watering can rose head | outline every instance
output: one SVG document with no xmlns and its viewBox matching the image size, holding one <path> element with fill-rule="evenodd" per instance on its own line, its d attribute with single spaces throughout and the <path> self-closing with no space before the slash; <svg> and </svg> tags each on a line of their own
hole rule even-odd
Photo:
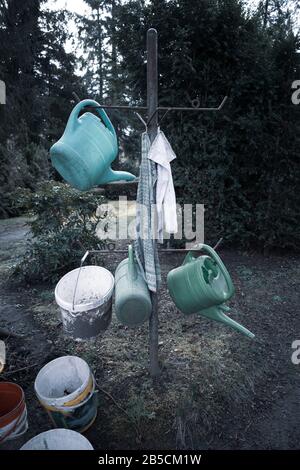
<svg viewBox="0 0 300 470">
<path fill-rule="evenodd" d="M 70 115 L 63 136 L 51 147 L 50 152 L 52 164 L 61 176 L 72 186 L 80 190 L 87 190 L 98 185 L 120 180 L 125 180 L 129 181 L 135 179 L 134 175 L 130 173 L 122 171 L 112 171 L 111 164 L 118 154 L 118 147 L 116 134 L 112 124 L 105 112 L 96 101 L 87 99 L 82 101 L 75 106 Z M 95 107 L 99 117 L 90 112 L 86 112 L 79 117 L 80 112 L 85 106 Z"/>
</svg>

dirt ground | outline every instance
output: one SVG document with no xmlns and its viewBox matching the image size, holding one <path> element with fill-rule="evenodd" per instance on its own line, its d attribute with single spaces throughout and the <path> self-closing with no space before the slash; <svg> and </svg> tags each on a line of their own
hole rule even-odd
<svg viewBox="0 0 300 470">
<path fill-rule="evenodd" d="M 135 329 L 129 329 L 119 324 L 114 316 L 109 329 L 95 340 L 84 342 L 76 342 L 64 336 L 54 298 L 54 285 L 32 288 L 15 288 L 7 281 L 10 268 L 26 248 L 26 218 L 0 220 L 0 318 L 1 326 L 23 335 L 22 339 L 6 338 L 7 363 L 0 379 L 14 381 L 24 387 L 29 415 L 29 429 L 25 436 L 2 445 L 2 449 L 19 449 L 21 445 L 36 434 L 51 428 L 48 418 L 36 399 L 33 387 L 35 376 L 42 366 L 54 358 L 66 354 L 80 355 L 90 364 L 100 387 L 98 416 L 94 424 L 85 434 L 95 449 L 297 449 L 300 442 L 300 365 L 293 365 L 291 361 L 293 340 L 300 339 L 299 288 L 300 265 L 298 256 L 267 256 L 239 252 L 220 247 L 219 252 L 232 276 L 237 293 L 230 303 L 233 318 L 240 322 L 256 334 L 255 340 L 251 340 L 224 326 L 196 316 L 187 318 L 177 311 L 166 289 L 166 275 L 170 269 L 181 264 L 183 256 L 178 254 L 166 254 L 161 257 L 163 283 L 159 298 L 160 320 L 159 332 L 160 336 L 159 350 L 162 372 L 160 378 L 153 383 L 148 374 L 148 325 Z M 124 255 L 115 253 L 103 258 L 103 265 L 113 272 Z"/>
</svg>

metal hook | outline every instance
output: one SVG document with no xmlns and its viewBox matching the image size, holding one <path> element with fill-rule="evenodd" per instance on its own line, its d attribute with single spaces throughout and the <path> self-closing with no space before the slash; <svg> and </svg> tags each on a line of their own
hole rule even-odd
<svg viewBox="0 0 300 470">
<path fill-rule="evenodd" d="M 165 112 L 160 120 L 159 121 L 158 126 L 159 128 L 162 121 L 168 113 L 168 112 L 172 110 L 172 108 L 169 108 L 165 110 Z M 148 127 L 151 121 L 155 115 L 157 112 L 158 114 L 159 109 L 158 107 L 150 117 L 147 123 L 148 125 Z"/>
<path fill-rule="evenodd" d="M 170 108 L 166 110 L 159 122 L 159 127 L 161 123 L 165 117 L 169 112 L 171 109 L 172 108 Z"/>
<path fill-rule="evenodd" d="M 224 105 L 228 98 L 228 96 L 225 96 L 222 101 L 218 108 L 218 111 L 222 109 Z"/>
<path fill-rule="evenodd" d="M 158 108 L 157 108 L 148 119 L 147 123 L 148 127 L 150 123 L 158 111 Z"/>
<path fill-rule="evenodd" d="M 147 132 L 148 128 L 148 125 L 147 124 L 138 112 L 135 112 L 135 113 L 143 124 L 144 124 L 146 132 Z"/>
</svg>

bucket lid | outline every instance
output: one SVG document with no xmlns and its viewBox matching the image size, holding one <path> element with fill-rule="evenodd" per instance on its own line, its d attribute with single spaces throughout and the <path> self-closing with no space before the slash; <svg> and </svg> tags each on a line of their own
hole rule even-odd
<svg viewBox="0 0 300 470">
<path fill-rule="evenodd" d="M 82 312 L 100 307 L 110 299 L 112 295 L 114 286 L 114 277 L 110 271 L 100 266 L 91 265 L 80 268 L 77 268 L 69 272 L 62 277 L 56 286 L 55 291 L 55 300 L 60 307 L 71 312 Z M 73 302 L 74 292 L 78 275 L 80 269 L 81 269 L 79 277 L 76 291 L 74 309 L 73 308 Z"/>
</svg>

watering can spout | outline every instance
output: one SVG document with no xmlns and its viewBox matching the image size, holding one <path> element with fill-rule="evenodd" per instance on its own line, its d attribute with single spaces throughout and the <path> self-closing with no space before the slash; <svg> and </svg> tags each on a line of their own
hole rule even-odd
<svg viewBox="0 0 300 470">
<path fill-rule="evenodd" d="M 102 184 L 106 184 L 112 182 L 124 180 L 122 181 L 132 181 L 136 178 L 135 175 L 125 171 L 116 171 L 112 170 L 109 166 L 105 172 L 105 173 L 101 175 L 101 178 L 99 182 L 97 182 L 98 185 Z"/>
<path fill-rule="evenodd" d="M 213 320 L 223 323 L 229 326 L 239 332 L 245 335 L 251 339 L 252 339 L 256 336 L 253 333 L 243 326 L 226 315 L 224 311 L 229 312 L 230 308 L 224 305 L 219 305 L 212 307 L 208 308 L 199 312 L 202 315 Z"/>
</svg>

